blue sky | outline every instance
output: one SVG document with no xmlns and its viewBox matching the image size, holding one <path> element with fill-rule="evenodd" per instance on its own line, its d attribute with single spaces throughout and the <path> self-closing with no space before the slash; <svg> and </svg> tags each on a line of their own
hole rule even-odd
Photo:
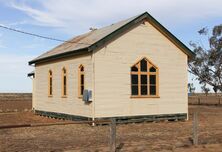
<svg viewBox="0 0 222 152">
<path fill-rule="evenodd" d="M 21 30 L 42 35 L 66 40 L 79 34 L 89 31 L 90 26 L 99 28 L 113 23 L 142 13 L 147 11 L 184 43 L 189 47 L 189 42 L 191 41 L 198 42 L 201 38 L 196 32 L 203 27 L 211 28 L 222 23 L 222 1 L 216 0 L 148 0 L 111 0 L 109 1 L 99 0 L 38 0 L 0 0 L 0 24 Z M 32 88 L 32 81 L 27 77 L 27 73 L 33 70 L 33 67 L 28 66 L 28 61 L 59 44 L 59 42 L 42 39 L 6 30 L 0 28 L 0 83 L 0 92 L 31 92 Z M 197 82 L 194 82 L 196 86 L 197 91 L 201 91 Z M 190 82 L 193 76 L 189 76 Z"/>
</svg>

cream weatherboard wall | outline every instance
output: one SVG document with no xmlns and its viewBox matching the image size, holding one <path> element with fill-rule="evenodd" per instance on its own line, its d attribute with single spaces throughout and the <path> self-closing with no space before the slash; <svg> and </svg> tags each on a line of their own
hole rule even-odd
<svg viewBox="0 0 222 152">
<path fill-rule="evenodd" d="M 92 104 L 85 104 L 82 99 L 78 97 L 78 69 L 80 64 L 84 65 L 85 71 L 85 89 L 92 89 L 92 64 L 91 55 L 83 55 L 67 59 L 59 60 L 52 62 L 48 62 L 44 64 L 37 64 L 35 68 L 35 84 L 33 89 L 34 91 L 34 100 L 33 109 L 50 112 L 62 113 L 80 116 L 92 117 Z M 67 71 L 67 98 L 62 97 L 62 70 L 64 66 Z M 53 89 L 53 93 L 52 97 L 48 97 L 48 73 L 50 69 L 52 71 Z"/>
<path fill-rule="evenodd" d="M 184 53 L 168 39 L 150 24 L 146 22 L 130 30 L 104 47 L 89 54 L 62 59 L 35 65 L 35 77 L 33 85 L 33 108 L 36 110 L 51 112 L 61 113 L 94 118 L 99 118 L 103 117 L 153 115 L 164 114 L 188 113 L 187 80 L 187 55 Z M 131 98 L 131 86 L 130 67 L 143 58 L 144 56 L 159 68 L 159 98 Z M 93 102 L 90 104 L 85 104 L 78 96 L 78 69 L 81 64 L 84 65 L 85 77 L 85 89 L 91 89 L 93 93 Z M 67 71 L 67 98 L 62 98 L 62 70 L 64 66 Z M 53 74 L 53 96 L 48 98 L 48 73 L 50 69 Z"/>
<path fill-rule="evenodd" d="M 150 24 L 146 22 L 129 31 L 100 50 L 95 52 L 95 118 L 103 117 L 124 116 L 151 115 L 158 114 L 165 114 L 188 113 L 187 81 L 187 55 L 185 54 L 168 39 Z M 159 98 L 131 98 L 131 90 L 130 67 L 144 57 L 147 58 L 159 68 Z"/>
</svg>

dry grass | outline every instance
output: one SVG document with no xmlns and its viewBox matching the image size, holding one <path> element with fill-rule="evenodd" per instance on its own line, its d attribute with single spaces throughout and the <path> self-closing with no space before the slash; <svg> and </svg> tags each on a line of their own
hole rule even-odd
<svg viewBox="0 0 222 152">
<path fill-rule="evenodd" d="M 171 151 L 180 152 L 213 151 L 217 152 L 222 150 L 222 107 L 217 107 L 213 106 L 209 107 L 205 106 L 192 106 L 189 108 L 191 120 L 183 122 L 169 122 L 147 123 L 129 124 L 117 125 L 117 143 L 119 151 Z M 4 129 L 0 130 L 0 151 L 109 151 L 109 126 L 99 126 L 93 127 L 86 124 L 70 124 L 72 125 L 56 126 L 34 127 L 28 128 Z M 0 114 L 0 124 L 8 124 L 25 122 L 32 123 L 57 122 L 58 120 L 37 116 L 36 116 L 28 112 L 27 113 L 7 114 Z M 199 110 L 200 126 L 200 145 L 196 147 L 192 146 L 192 112 Z"/>
</svg>

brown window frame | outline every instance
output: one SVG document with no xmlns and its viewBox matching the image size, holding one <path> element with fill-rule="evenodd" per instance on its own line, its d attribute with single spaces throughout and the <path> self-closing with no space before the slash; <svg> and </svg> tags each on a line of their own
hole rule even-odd
<svg viewBox="0 0 222 152">
<path fill-rule="evenodd" d="M 81 64 L 78 69 L 78 97 L 81 98 L 83 97 L 83 92 L 85 88 L 85 67 Z M 83 85 L 82 82 L 82 75 L 83 77 Z M 82 89 L 83 86 L 83 91 Z M 82 69 L 83 67 L 83 71 Z"/>
<path fill-rule="evenodd" d="M 144 57 L 141 59 L 132 66 L 131 65 L 130 71 L 131 83 L 130 88 L 131 86 L 131 98 L 159 98 L 159 68 L 155 65 L 149 60 L 145 57 Z M 141 71 L 141 62 L 142 60 L 146 60 L 147 64 L 147 71 Z M 146 75 L 147 80 L 147 84 L 141 84 L 141 75 Z M 146 95 L 142 95 L 141 92 L 141 86 L 147 86 L 147 93 Z M 138 80 L 137 82 L 139 83 L 135 84 L 132 84 L 132 75 L 137 75 Z M 156 88 L 156 93 L 155 95 L 151 95 L 150 86 L 155 86 Z M 150 81 L 150 77 L 151 75 L 155 75 L 156 77 L 155 82 L 156 80 L 155 84 L 151 84 Z M 132 88 L 132 86 L 137 86 L 138 91 L 137 95 L 133 95 Z M 153 67 L 154 67 L 156 71 L 157 72 L 150 72 L 150 68 Z M 137 67 L 138 70 L 136 71 L 132 71 L 133 66 L 134 67 Z"/>
<path fill-rule="evenodd" d="M 66 73 L 68 73 L 66 68 L 64 66 L 62 69 L 62 97 L 65 97 L 63 98 L 67 97 L 67 91 L 68 91 L 67 87 L 68 89 L 67 84 L 68 84 L 67 81 L 68 83 L 67 79 L 68 81 L 67 76 L 68 74 Z"/>
<path fill-rule="evenodd" d="M 53 75 L 52 70 L 49 70 L 48 73 L 48 97 L 52 97 L 53 95 Z"/>
</svg>

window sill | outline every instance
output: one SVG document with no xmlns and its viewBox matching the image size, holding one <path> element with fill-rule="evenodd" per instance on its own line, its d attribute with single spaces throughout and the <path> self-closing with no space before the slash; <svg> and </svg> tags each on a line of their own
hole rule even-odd
<svg viewBox="0 0 222 152">
<path fill-rule="evenodd" d="M 52 95 L 48 95 L 49 99 L 50 98 L 54 97 Z"/>
<path fill-rule="evenodd" d="M 130 96 L 130 98 L 159 98 L 161 97 L 156 95 L 154 96 Z"/>
<path fill-rule="evenodd" d="M 66 98 L 68 97 L 63 95 L 62 98 Z"/>
</svg>

